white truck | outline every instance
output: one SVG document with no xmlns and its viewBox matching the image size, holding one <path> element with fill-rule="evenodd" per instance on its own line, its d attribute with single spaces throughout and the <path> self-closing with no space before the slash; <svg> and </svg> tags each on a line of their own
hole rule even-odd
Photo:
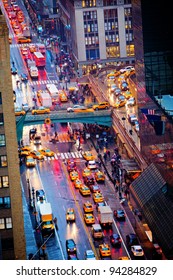
<svg viewBox="0 0 173 280">
<path fill-rule="evenodd" d="M 59 91 L 57 87 L 53 84 L 47 84 L 46 87 L 49 92 L 49 93 L 52 97 L 57 96 L 58 96 Z"/>
<path fill-rule="evenodd" d="M 41 106 L 47 107 L 51 107 L 52 105 L 52 99 L 48 91 L 41 91 L 39 94 L 39 101 L 41 104 Z"/>
<path fill-rule="evenodd" d="M 46 87 L 52 99 L 52 102 L 55 103 L 58 101 L 59 101 L 59 91 L 57 87 L 53 84 L 47 84 Z"/>
<path fill-rule="evenodd" d="M 41 229 L 43 236 L 47 236 L 55 233 L 55 227 L 53 219 L 53 215 L 52 211 L 51 204 L 47 202 L 43 203 L 42 202 L 39 206 L 39 211 L 40 223 Z"/>
<path fill-rule="evenodd" d="M 99 221 L 100 225 L 104 227 L 109 226 L 109 227 L 112 226 L 113 220 L 113 212 L 110 207 L 111 206 L 107 205 L 105 206 L 101 206 L 99 207 L 98 216 Z"/>
</svg>

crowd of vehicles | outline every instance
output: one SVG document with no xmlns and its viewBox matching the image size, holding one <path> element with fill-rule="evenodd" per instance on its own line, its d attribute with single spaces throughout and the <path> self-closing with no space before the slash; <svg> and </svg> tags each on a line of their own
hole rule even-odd
<svg viewBox="0 0 173 280">
<path fill-rule="evenodd" d="M 10 3 L 6 2 L 4 4 L 5 9 L 8 16 L 9 20 L 17 39 L 17 43 L 21 44 L 22 43 L 30 43 L 31 41 L 31 32 L 29 23 L 26 20 L 23 12 L 16 2 L 17 1 L 11 1 Z M 9 42 L 11 45 L 12 41 L 12 39 L 10 36 L 9 38 Z"/>
</svg>

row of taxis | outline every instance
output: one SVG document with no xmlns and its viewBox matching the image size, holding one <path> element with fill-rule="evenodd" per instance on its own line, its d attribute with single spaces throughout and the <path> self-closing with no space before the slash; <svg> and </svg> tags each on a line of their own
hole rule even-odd
<svg viewBox="0 0 173 280">
<path fill-rule="evenodd" d="M 35 167 L 36 165 L 37 160 L 41 161 L 44 160 L 45 157 L 53 157 L 55 153 L 49 149 L 44 147 L 39 149 L 40 150 L 33 150 L 33 148 L 29 145 L 28 145 L 21 147 L 19 150 L 19 158 L 25 160 L 25 163 L 27 167 Z"/>
<path fill-rule="evenodd" d="M 45 114 L 49 114 L 50 112 L 50 108 L 47 108 L 43 106 L 38 106 L 38 107 L 32 110 L 31 109 L 31 113 L 32 115 Z M 15 110 L 15 116 L 22 116 L 26 114 L 26 111 L 21 107 L 16 107 Z"/>
<path fill-rule="evenodd" d="M 70 178 L 73 183 L 75 189 L 78 189 L 82 196 L 86 197 L 90 197 L 92 195 L 94 203 L 100 205 L 102 202 L 104 206 L 104 197 L 102 193 L 101 192 L 99 185 L 97 185 L 97 182 L 104 182 L 105 180 L 105 175 L 100 170 L 96 169 L 94 172 L 86 166 L 82 171 L 82 177 L 81 179 L 79 173 L 77 170 L 76 162 L 73 160 L 69 160 L 68 158 L 67 163 L 67 169 L 69 173 Z M 83 203 L 83 218 L 86 225 L 96 225 L 97 221 L 95 218 L 93 211 L 94 212 L 95 207 L 92 202 L 88 200 Z M 109 244 L 103 242 L 103 243 L 99 245 L 99 252 L 100 256 L 102 259 L 107 258 L 111 258 L 111 248 Z M 85 151 L 83 154 L 83 158 L 85 159 L 87 164 L 90 161 L 95 160 L 95 157 L 91 151 Z M 74 221 L 74 219 L 73 218 L 69 218 L 69 214 L 67 213 L 66 215 L 66 220 Z M 74 214 L 74 209 L 70 209 L 68 209 L 67 212 L 71 212 L 73 216 Z M 91 175 L 92 180 L 88 181 L 87 182 L 86 178 L 90 178 Z M 93 251 L 92 254 L 93 256 Z"/>
<path fill-rule="evenodd" d="M 118 70 L 120 71 L 115 71 L 108 74 L 106 78 L 107 85 L 110 90 L 110 92 L 114 94 L 116 97 L 116 101 L 113 105 L 114 108 L 118 108 L 126 106 L 124 105 L 130 106 L 134 106 L 136 102 L 135 103 L 135 99 L 130 91 L 129 86 L 127 82 L 127 78 L 135 71 L 133 66 L 126 66 L 125 68 Z"/>
</svg>

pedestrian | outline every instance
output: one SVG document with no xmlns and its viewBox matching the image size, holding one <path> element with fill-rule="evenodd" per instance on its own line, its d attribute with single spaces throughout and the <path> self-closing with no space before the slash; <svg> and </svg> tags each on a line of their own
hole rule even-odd
<svg viewBox="0 0 173 280">
<path fill-rule="evenodd" d="M 99 153 L 99 146 L 97 144 L 96 148 L 96 152 Z"/>
<path fill-rule="evenodd" d="M 105 152 L 103 156 L 105 163 L 106 163 L 107 158 L 107 154 Z"/>
<path fill-rule="evenodd" d="M 110 150 L 107 150 L 107 154 L 110 160 Z"/>
</svg>

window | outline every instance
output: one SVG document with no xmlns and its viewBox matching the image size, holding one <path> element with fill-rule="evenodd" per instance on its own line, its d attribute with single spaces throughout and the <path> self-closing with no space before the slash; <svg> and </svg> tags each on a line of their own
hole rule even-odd
<svg viewBox="0 0 173 280">
<path fill-rule="evenodd" d="M 3 125 L 4 123 L 3 115 L 4 114 L 0 113 L 0 125 Z"/>
<path fill-rule="evenodd" d="M 0 188 L 2 188 L 5 187 L 3 188 L 9 187 L 9 180 L 8 176 L 1 176 L 0 179 Z"/>
<path fill-rule="evenodd" d="M 8 229 L 12 228 L 12 218 L 10 217 L 6 218 L 0 218 L 0 230 L 4 229 Z"/>
<path fill-rule="evenodd" d="M 96 5 L 96 0 L 83 0 L 82 2 L 82 6 L 83 8 L 88 7 L 95 7 Z"/>
<path fill-rule="evenodd" d="M 0 197 L 0 209 L 9 208 L 11 207 L 11 202 L 10 197 Z"/>
<path fill-rule="evenodd" d="M 0 230 L 3 229 L 5 229 L 5 219 L 4 218 L 0 218 Z"/>
<path fill-rule="evenodd" d="M 0 155 L 0 167 L 7 167 L 7 156 L 6 155 L 2 155 L 1 157 Z"/>
<path fill-rule="evenodd" d="M 12 218 L 7 218 L 5 219 L 6 223 L 6 228 L 8 229 L 12 228 Z"/>
<path fill-rule="evenodd" d="M 0 146 L 5 146 L 6 142 L 5 144 L 5 135 L 4 134 L 0 134 Z"/>
<path fill-rule="evenodd" d="M 103 6 L 110 6 L 117 5 L 117 0 L 103 0 Z"/>
<path fill-rule="evenodd" d="M 0 91 L 0 106 L 2 103 L 2 93 Z"/>
</svg>

